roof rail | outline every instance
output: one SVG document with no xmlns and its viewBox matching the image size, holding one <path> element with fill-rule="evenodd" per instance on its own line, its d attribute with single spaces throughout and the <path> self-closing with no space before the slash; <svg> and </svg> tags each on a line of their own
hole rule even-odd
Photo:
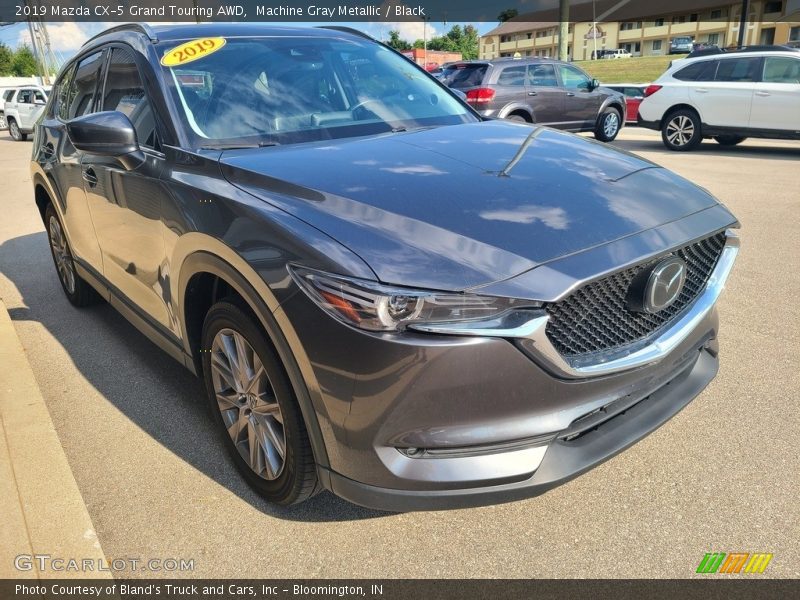
<svg viewBox="0 0 800 600">
<path fill-rule="evenodd" d="M 105 30 L 88 39 L 84 44 L 85 45 L 98 38 L 107 34 L 122 31 L 138 31 L 148 37 L 152 43 L 157 43 L 158 41 L 157 35 L 150 25 L 143 23 L 126 23 Z"/>
<path fill-rule="evenodd" d="M 316 28 L 333 30 L 351 34 L 360 37 L 374 41 L 379 41 L 360 30 L 351 27 L 343 26 L 325 25 L 327 26 L 317 26 Z"/>
</svg>

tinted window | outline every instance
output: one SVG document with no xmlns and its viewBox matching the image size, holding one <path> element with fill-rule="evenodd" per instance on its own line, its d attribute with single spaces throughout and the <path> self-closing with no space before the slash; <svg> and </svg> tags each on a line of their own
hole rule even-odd
<svg viewBox="0 0 800 600">
<path fill-rule="evenodd" d="M 557 87 L 558 83 L 554 67 L 552 64 L 544 64 L 540 65 L 529 65 L 529 81 L 531 85 L 538 86 L 544 86 Z"/>
<path fill-rule="evenodd" d="M 712 81 L 715 76 L 717 61 L 704 61 L 696 62 L 676 72 L 673 76 L 676 79 L 684 81 Z"/>
<path fill-rule="evenodd" d="M 732 82 L 753 82 L 758 80 L 761 58 L 742 58 L 719 60 L 715 81 Z"/>
<path fill-rule="evenodd" d="M 30 104 L 33 103 L 33 90 L 23 90 L 19 92 L 17 98 L 17 102 L 20 103 Z"/>
<path fill-rule="evenodd" d="M 764 82 L 779 83 L 800 84 L 800 60 L 786 57 L 767 57 L 765 61 L 763 80 Z"/>
<path fill-rule="evenodd" d="M 102 111 L 118 111 L 124 113 L 132 122 L 136 131 L 138 140 L 141 145 L 152 148 L 157 148 L 156 129 L 153 111 L 147 98 L 139 71 L 132 52 L 126 49 L 114 48 L 111 55 L 102 96 Z"/>
<path fill-rule="evenodd" d="M 10 90 L 6 90 L 3 94 L 3 101 L 10 101 L 11 98 L 16 90 L 12 89 Z"/>
<path fill-rule="evenodd" d="M 524 86 L 526 77 L 526 66 L 514 66 L 512 67 L 506 67 L 498 77 L 497 84 L 503 86 Z"/>
<path fill-rule="evenodd" d="M 487 69 L 487 65 L 483 64 L 478 65 L 474 64 L 459 64 L 448 67 L 443 70 L 442 82 L 450 87 L 457 88 L 475 87 L 481 85 Z"/>
<path fill-rule="evenodd" d="M 590 86 L 590 79 L 583 72 L 576 68 L 568 65 L 558 65 L 559 70 L 563 86 L 569 89 L 577 89 Z"/>
<path fill-rule="evenodd" d="M 102 65 L 103 52 L 98 52 L 83 59 L 79 62 L 69 89 L 67 101 L 68 105 L 67 116 L 69 120 L 89 113 L 93 111 L 95 92 Z"/>
</svg>

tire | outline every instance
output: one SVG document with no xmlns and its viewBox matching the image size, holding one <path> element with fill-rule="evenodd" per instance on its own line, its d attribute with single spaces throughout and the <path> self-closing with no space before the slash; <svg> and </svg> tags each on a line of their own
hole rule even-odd
<svg viewBox="0 0 800 600">
<path fill-rule="evenodd" d="M 734 146 L 739 144 L 746 140 L 747 138 L 743 136 L 727 135 L 722 135 L 720 136 L 715 136 L 714 138 L 720 145 L 725 146 Z"/>
<path fill-rule="evenodd" d="M 14 118 L 8 120 L 8 125 L 11 136 L 15 141 L 23 141 L 27 140 L 27 134 L 21 132 Z"/>
<path fill-rule="evenodd" d="M 517 114 L 512 114 L 507 116 L 506 115 L 505 119 L 512 122 L 528 124 L 531 122 L 521 115 Z"/>
<path fill-rule="evenodd" d="M 281 505 L 290 505 L 304 501 L 319 490 L 315 463 L 306 428 L 292 387 L 277 353 L 261 327 L 250 314 L 238 306 L 235 300 L 225 299 L 212 306 L 205 318 L 202 335 L 202 365 L 208 407 L 225 445 L 239 471 L 250 486 L 268 501 Z M 236 366 L 243 355 L 246 375 L 242 376 Z"/>
<path fill-rule="evenodd" d="M 612 142 L 617 136 L 622 127 L 622 117 L 620 111 L 612 107 L 607 107 L 599 117 L 596 125 L 594 135 L 595 139 L 604 142 Z"/>
<path fill-rule="evenodd" d="M 52 204 L 48 204 L 45 213 L 45 222 L 51 254 L 61 286 L 70 303 L 79 308 L 89 306 L 98 302 L 101 298 L 92 287 L 85 280 L 80 277 L 75 269 L 73 258 L 62 224 Z"/>
<path fill-rule="evenodd" d="M 664 120 L 662 124 L 662 140 L 664 144 L 669 150 L 678 151 L 689 151 L 695 149 L 702 141 L 702 125 L 699 116 L 695 111 L 688 109 L 681 109 L 669 114 Z"/>
</svg>

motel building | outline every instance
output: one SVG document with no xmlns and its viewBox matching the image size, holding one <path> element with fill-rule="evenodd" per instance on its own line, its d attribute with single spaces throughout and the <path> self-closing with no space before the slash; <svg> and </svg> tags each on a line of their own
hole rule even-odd
<svg viewBox="0 0 800 600">
<path fill-rule="evenodd" d="M 635 56 L 652 56 L 669 54 L 670 40 L 676 37 L 689 36 L 697 43 L 706 43 L 724 47 L 736 45 L 738 41 L 742 1 L 731 0 L 672 0 L 668 3 L 652 3 L 645 0 L 596 0 L 571 5 L 568 38 L 568 56 L 575 61 L 592 59 L 595 48 L 599 51 L 623 48 Z M 514 21 L 505 22 L 480 38 L 480 59 L 521 56 L 557 57 L 558 53 L 558 8 L 519 15 Z M 800 46 L 800 0 L 750 0 L 745 35 L 745 45 L 775 44 Z M 669 5 L 670 13 L 647 15 L 650 6 L 662 8 Z"/>
</svg>

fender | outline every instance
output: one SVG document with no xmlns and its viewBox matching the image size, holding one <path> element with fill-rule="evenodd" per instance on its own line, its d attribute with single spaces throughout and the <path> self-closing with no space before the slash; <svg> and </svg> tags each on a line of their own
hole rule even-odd
<svg viewBox="0 0 800 600">
<path fill-rule="evenodd" d="M 624 102 L 621 105 L 614 97 L 610 97 L 605 99 L 603 103 L 600 107 L 597 115 L 596 120 L 598 120 L 607 107 L 612 106 L 621 112 L 621 119 L 620 130 L 624 126 L 627 116 L 627 108 Z"/>
<path fill-rule="evenodd" d="M 195 274 L 203 272 L 215 275 L 228 283 L 247 303 L 259 320 L 283 363 L 298 401 L 308 432 L 315 460 L 321 467 L 329 467 L 329 462 L 322 427 L 332 436 L 329 418 L 309 360 L 291 324 L 279 308 L 276 298 L 262 278 L 236 253 L 216 239 L 201 233 L 193 232 L 180 237 L 173 264 L 180 264 L 179 276 L 171 279 L 171 292 L 178 301 L 176 312 L 180 323 L 181 336 L 185 353 L 190 357 L 192 353 L 186 330 L 184 305 L 185 293 L 189 282 Z M 199 250 L 187 252 L 188 248 L 203 248 Z M 323 485 L 327 479 L 323 477 Z"/>
<path fill-rule="evenodd" d="M 502 108 L 497 115 L 498 118 L 504 118 L 511 113 L 517 111 L 521 111 L 528 115 L 532 122 L 536 124 L 536 119 L 534 113 L 529 105 L 521 102 L 511 102 Z"/>
</svg>

